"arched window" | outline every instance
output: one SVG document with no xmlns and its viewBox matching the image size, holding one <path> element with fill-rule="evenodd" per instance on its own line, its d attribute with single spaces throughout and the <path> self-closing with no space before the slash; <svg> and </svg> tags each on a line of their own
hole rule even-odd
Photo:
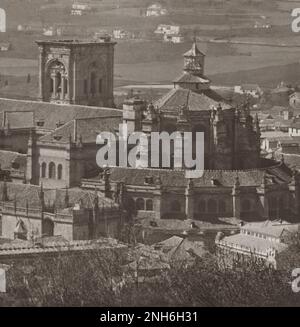
<svg viewBox="0 0 300 327">
<path fill-rule="evenodd" d="M 57 172 L 58 180 L 61 180 L 62 178 L 62 172 L 63 168 L 61 164 L 60 165 L 59 163 Z"/>
<path fill-rule="evenodd" d="M 49 165 L 49 179 L 55 179 L 56 177 L 56 168 L 54 163 L 52 161 Z"/>
<path fill-rule="evenodd" d="M 149 199 L 146 201 L 146 210 L 149 211 L 153 211 L 153 200 Z"/>
<path fill-rule="evenodd" d="M 219 203 L 219 212 L 221 213 L 225 213 L 226 211 L 226 202 L 222 200 L 220 200 Z"/>
<path fill-rule="evenodd" d="M 42 221 L 42 236 L 44 236 L 49 237 L 54 236 L 54 222 L 51 220 L 47 218 Z"/>
<path fill-rule="evenodd" d="M 242 210 L 243 212 L 247 212 L 251 211 L 251 202 L 247 199 L 246 199 L 242 201 Z"/>
<path fill-rule="evenodd" d="M 198 204 L 198 211 L 202 213 L 205 212 L 206 212 L 206 204 L 205 200 L 200 200 Z"/>
<path fill-rule="evenodd" d="M 138 198 L 136 201 L 136 210 L 145 210 L 145 202 L 143 198 Z"/>
<path fill-rule="evenodd" d="M 57 60 L 53 60 L 49 65 L 48 70 L 47 77 L 49 81 L 48 86 L 49 84 L 49 96 L 52 97 L 62 94 L 63 90 L 62 89 L 62 80 L 64 77 L 66 69 L 64 65 L 61 61 Z"/>
<path fill-rule="evenodd" d="M 47 167 L 46 163 L 42 163 L 41 168 L 41 176 L 42 178 L 46 178 L 46 171 Z"/>
<path fill-rule="evenodd" d="M 173 201 L 171 205 L 171 211 L 174 212 L 181 212 L 181 205 L 179 201 Z"/>
<path fill-rule="evenodd" d="M 208 212 L 211 213 L 216 213 L 217 211 L 217 202 L 215 200 L 211 199 L 208 202 Z"/>
</svg>

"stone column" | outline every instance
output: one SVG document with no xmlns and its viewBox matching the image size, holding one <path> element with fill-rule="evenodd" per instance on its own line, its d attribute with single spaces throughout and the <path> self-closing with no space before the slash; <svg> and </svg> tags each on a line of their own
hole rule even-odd
<svg viewBox="0 0 300 327">
<path fill-rule="evenodd" d="M 233 187 L 232 193 L 233 203 L 233 217 L 235 217 L 237 219 L 241 219 L 241 209 L 240 192 L 241 194 L 239 178 L 237 176 L 235 184 Z"/>
<path fill-rule="evenodd" d="M 268 192 L 267 186 L 266 175 L 264 174 L 262 183 L 260 189 L 259 194 L 260 200 L 262 207 L 262 217 L 265 221 L 266 220 L 273 217 L 269 217 L 269 209 Z"/>
<path fill-rule="evenodd" d="M 45 88 L 44 84 L 45 80 L 44 63 L 45 58 L 44 60 L 45 55 L 44 53 L 44 49 L 41 45 L 39 48 L 39 93 L 38 97 L 40 101 L 43 101 L 44 99 L 44 92 L 45 92 L 44 88 Z"/>
<path fill-rule="evenodd" d="M 57 75 L 54 71 L 51 75 L 51 77 L 53 81 L 53 90 L 51 96 L 51 98 L 55 99 L 57 94 Z"/>
<path fill-rule="evenodd" d="M 162 200 L 162 195 L 163 191 L 162 182 L 159 176 L 156 182 L 156 188 L 153 194 L 154 196 L 154 204 L 155 218 L 157 219 L 161 219 Z"/>
<path fill-rule="evenodd" d="M 194 219 L 194 196 L 193 183 L 192 179 L 189 179 L 189 181 L 187 187 L 185 191 L 186 203 L 186 207 L 185 211 L 186 215 L 186 219 Z"/>
<path fill-rule="evenodd" d="M 65 96 L 65 75 L 63 74 L 61 74 L 61 94 L 60 96 L 61 100 L 64 100 Z"/>
<path fill-rule="evenodd" d="M 66 90 L 65 95 L 65 99 L 69 100 L 69 80 L 67 76 L 65 76 L 65 81 L 66 85 L 65 90 Z"/>
</svg>

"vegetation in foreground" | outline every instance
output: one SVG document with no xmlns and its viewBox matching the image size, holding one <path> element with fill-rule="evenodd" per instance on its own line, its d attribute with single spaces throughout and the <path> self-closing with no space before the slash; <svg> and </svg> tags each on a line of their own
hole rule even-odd
<svg viewBox="0 0 300 327">
<path fill-rule="evenodd" d="M 28 306 L 72 306 L 76 307 L 85 306 L 115 306 L 120 307 L 129 306 L 193 306 L 197 307 L 236 306 L 300 306 L 300 294 L 293 293 L 291 286 L 292 279 L 291 268 L 281 271 L 276 271 L 268 269 L 255 262 L 249 262 L 238 268 L 228 269 L 221 268 L 213 254 L 204 259 L 197 259 L 192 267 L 184 263 L 171 265 L 171 269 L 158 270 L 153 274 L 144 275 L 138 265 L 135 271 L 128 269 L 127 260 L 124 256 L 115 253 L 105 254 L 101 251 L 87 254 L 60 256 L 53 258 L 39 258 L 29 262 L 24 261 L 13 264 L 9 276 L 9 296 L 15 298 L 15 305 Z M 295 255 L 292 260 L 286 261 L 286 267 L 294 267 L 299 263 L 299 255 Z M 11 305 L 3 297 L 0 306 Z"/>
</svg>

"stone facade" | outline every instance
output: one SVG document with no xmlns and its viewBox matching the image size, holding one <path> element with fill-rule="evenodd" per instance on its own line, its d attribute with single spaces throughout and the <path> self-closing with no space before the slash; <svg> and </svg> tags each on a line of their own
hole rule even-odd
<svg viewBox="0 0 300 327">
<path fill-rule="evenodd" d="M 170 134 L 174 132 L 191 132 L 194 136 L 198 132 L 204 132 L 205 147 L 204 151 L 205 159 L 205 170 L 222 170 L 251 169 L 259 167 L 260 161 L 260 131 L 258 118 L 253 119 L 250 113 L 250 105 L 246 103 L 238 108 L 234 108 L 229 104 L 218 94 L 210 88 L 210 81 L 204 75 L 204 56 L 194 44 L 191 50 L 184 55 L 184 72 L 174 83 L 174 89 L 153 104 L 148 105 L 137 98 L 130 99 L 125 102 L 123 110 L 123 121 L 128 127 L 128 132 L 141 131 L 149 135 L 149 144 L 151 144 L 150 132 L 166 132 Z M 151 163 L 151 152 L 148 157 Z M 161 154 L 164 149 L 160 149 Z M 196 149 L 192 149 L 194 154 Z"/>
<path fill-rule="evenodd" d="M 11 239 L 18 239 L 29 240 L 43 236 L 60 236 L 69 241 L 76 240 L 83 240 L 96 239 L 102 236 L 109 237 L 118 237 L 120 232 L 120 220 L 122 216 L 119 206 L 109 199 L 104 199 L 101 193 L 69 189 L 58 191 L 45 190 L 43 187 L 39 188 L 35 186 L 27 185 L 17 185 L 12 183 L 2 182 L 1 187 L 0 210 L 1 233 L 0 237 Z"/>
<path fill-rule="evenodd" d="M 114 105 L 113 96 L 114 52 L 114 45 L 116 44 L 107 38 L 95 41 L 81 41 L 73 40 L 51 41 L 37 41 L 39 48 L 39 86 L 40 84 L 39 96 L 40 100 L 49 102 L 111 107 Z"/>
<path fill-rule="evenodd" d="M 149 169 L 110 168 L 109 190 L 115 197 L 122 182 L 127 204 L 138 218 L 169 219 L 191 219 L 216 223 L 221 218 L 235 218 L 239 220 L 252 221 L 283 218 L 292 222 L 299 222 L 300 212 L 300 176 L 287 168 L 284 163 L 270 162 L 268 168 L 264 168 L 241 171 L 205 171 L 203 177 L 190 180 L 186 179 L 184 171 Z M 96 187 L 105 194 L 107 185 L 102 175 L 94 178 L 82 180 L 82 188 L 91 190 Z"/>
</svg>

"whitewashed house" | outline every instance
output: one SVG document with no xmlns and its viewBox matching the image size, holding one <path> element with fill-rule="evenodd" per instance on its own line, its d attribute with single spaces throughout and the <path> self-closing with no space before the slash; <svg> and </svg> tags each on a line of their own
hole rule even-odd
<svg viewBox="0 0 300 327">
<path fill-rule="evenodd" d="M 155 34 L 161 34 L 178 35 L 180 32 L 180 26 L 178 25 L 170 25 L 160 24 L 155 31 Z"/>
<path fill-rule="evenodd" d="M 162 5 L 158 3 L 155 3 L 151 5 L 146 9 L 146 17 L 157 17 L 165 15 L 167 15 L 168 12 L 167 11 Z"/>
<path fill-rule="evenodd" d="M 91 11 L 91 9 L 92 9 L 90 5 L 85 3 L 74 3 L 72 4 L 71 15 L 76 16 L 81 16 Z"/>
</svg>

